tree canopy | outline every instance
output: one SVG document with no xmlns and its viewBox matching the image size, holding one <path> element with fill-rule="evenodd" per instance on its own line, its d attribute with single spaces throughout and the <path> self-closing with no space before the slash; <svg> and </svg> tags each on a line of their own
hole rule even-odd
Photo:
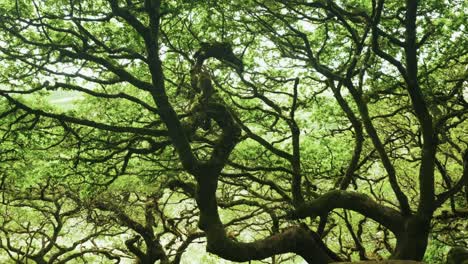
<svg viewBox="0 0 468 264">
<path fill-rule="evenodd" d="M 327 0 L 256 0 L 234 1 L 210 0 L 191 1 L 183 0 L 2 0 L 0 10 L 0 262 L 5 263 L 290 263 L 320 264 L 344 261 L 396 259 L 442 263 L 451 246 L 468 246 L 468 121 L 466 1 L 368 0 L 337 1 Z"/>
</svg>

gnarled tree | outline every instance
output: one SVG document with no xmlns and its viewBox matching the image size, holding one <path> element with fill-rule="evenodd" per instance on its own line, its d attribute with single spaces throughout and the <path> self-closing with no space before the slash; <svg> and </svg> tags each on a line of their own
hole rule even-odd
<svg viewBox="0 0 468 264">
<path fill-rule="evenodd" d="M 30 125 L 31 134 L 47 130 L 61 138 L 44 150 L 66 168 L 64 181 L 83 184 L 92 193 L 108 190 L 132 188 L 144 194 L 158 189 L 159 195 L 176 194 L 196 201 L 199 227 L 206 238 L 206 250 L 222 258 L 238 262 L 271 258 L 274 263 L 280 254 L 295 253 L 310 263 L 329 263 L 342 260 L 384 258 L 423 260 L 431 235 L 432 222 L 448 217 L 466 217 L 459 208 L 467 206 L 468 158 L 466 132 L 467 128 L 466 69 L 467 49 L 463 19 L 463 4 L 456 1 L 443 5 L 436 1 L 352 1 L 344 3 L 328 0 L 306 1 L 214 1 L 103 0 L 40 2 L 6 1 L 0 5 L 0 38 L 2 118 L 20 115 L 52 125 L 46 128 Z M 146 233 L 152 219 L 148 213 L 145 219 L 147 227 L 134 228 L 138 223 L 105 201 L 94 201 L 96 208 L 114 213 L 117 219 L 138 233 Z M 65 93 L 75 101 L 74 105 L 55 107 L 53 97 Z M 169 261 L 160 244 L 152 260 Z M 127 247 L 135 254 L 144 253 L 132 247 L 136 240 L 129 239 Z M 149 231 L 148 246 L 154 241 Z"/>
</svg>

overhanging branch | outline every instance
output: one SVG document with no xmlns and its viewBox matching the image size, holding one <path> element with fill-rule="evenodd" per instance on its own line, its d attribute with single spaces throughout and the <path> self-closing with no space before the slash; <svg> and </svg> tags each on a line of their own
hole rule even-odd
<svg viewBox="0 0 468 264">
<path fill-rule="evenodd" d="M 334 190 L 329 192 L 310 202 L 298 208 L 293 212 L 291 214 L 291 218 L 298 219 L 308 217 L 313 217 L 323 215 L 335 209 L 346 209 L 354 211 L 372 219 L 377 222 L 390 229 L 392 232 L 397 233 L 403 229 L 404 217 L 396 210 L 392 208 L 379 204 L 368 196 L 364 194 L 354 192 L 338 190 Z"/>
</svg>

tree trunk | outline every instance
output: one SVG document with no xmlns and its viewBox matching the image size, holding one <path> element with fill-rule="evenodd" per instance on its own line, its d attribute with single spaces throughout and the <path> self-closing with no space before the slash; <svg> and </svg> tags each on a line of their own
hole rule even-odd
<svg viewBox="0 0 468 264">
<path fill-rule="evenodd" d="M 426 250 L 430 228 L 430 220 L 426 220 L 421 218 L 417 216 L 410 216 L 405 223 L 404 232 L 397 234 L 396 233 L 397 243 L 395 250 L 391 258 L 396 259 L 413 260 L 418 261 L 422 260 Z"/>
</svg>

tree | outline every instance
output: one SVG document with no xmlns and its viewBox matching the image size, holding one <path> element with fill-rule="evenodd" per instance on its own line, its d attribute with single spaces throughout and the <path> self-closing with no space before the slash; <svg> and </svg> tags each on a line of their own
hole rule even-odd
<svg viewBox="0 0 468 264">
<path fill-rule="evenodd" d="M 0 250 L 7 258 L 16 263 L 27 263 L 32 261 L 36 263 L 66 263 L 78 259 L 88 261 L 100 262 L 104 259 L 108 259 L 115 263 L 121 261 L 117 249 L 103 245 L 97 245 L 96 240 L 108 236 L 117 236 L 122 233 L 110 226 L 103 225 L 98 228 L 88 224 L 80 218 L 81 207 L 68 198 L 60 186 L 53 186 L 48 180 L 45 184 L 36 188 L 30 187 L 23 191 L 7 189 L 2 190 L 3 194 L 1 208 L 2 208 L 0 232 L 3 234 L 0 243 Z M 78 228 L 83 231 L 79 234 L 70 233 L 70 229 Z"/>
<path fill-rule="evenodd" d="M 2 75 L 1 79 L 2 117 L 17 125 L 16 115 L 30 119 L 30 134 L 53 133 L 42 152 L 64 169 L 60 178 L 67 185 L 79 184 L 82 190 L 74 195 L 90 206 L 115 215 L 117 225 L 123 224 L 142 236 L 148 250 L 154 241 L 158 252 L 150 262 L 170 260 L 154 237 L 154 211 L 137 220 L 123 211 L 125 207 L 142 208 L 142 199 L 128 199 L 128 189 L 138 197 L 161 197 L 167 193 L 192 199 L 197 203 L 192 211 L 199 216 L 197 238 L 205 236 L 207 251 L 225 259 L 238 262 L 271 258 L 273 262 L 280 262 L 276 255 L 291 253 L 299 255 L 309 263 L 327 263 L 342 260 L 390 257 L 395 259 L 422 260 L 427 249 L 433 221 L 444 226 L 443 217 L 454 219 L 466 218 L 468 179 L 466 69 L 467 50 L 462 1 L 443 5 L 436 1 L 353 1 L 341 4 L 333 1 L 164 1 L 101 0 L 40 2 L 7 1 L 0 5 Z M 75 105 L 68 108 L 54 107 L 50 96 L 64 91 L 73 91 Z M 88 202 L 90 197 L 113 191 L 113 197 L 125 197 L 122 208 L 100 198 Z M 127 248 L 138 257 L 143 251 L 133 248 L 136 238 L 127 239 Z M 189 231 L 178 237 L 190 243 Z M 167 212 L 159 212 L 162 219 Z"/>
</svg>

